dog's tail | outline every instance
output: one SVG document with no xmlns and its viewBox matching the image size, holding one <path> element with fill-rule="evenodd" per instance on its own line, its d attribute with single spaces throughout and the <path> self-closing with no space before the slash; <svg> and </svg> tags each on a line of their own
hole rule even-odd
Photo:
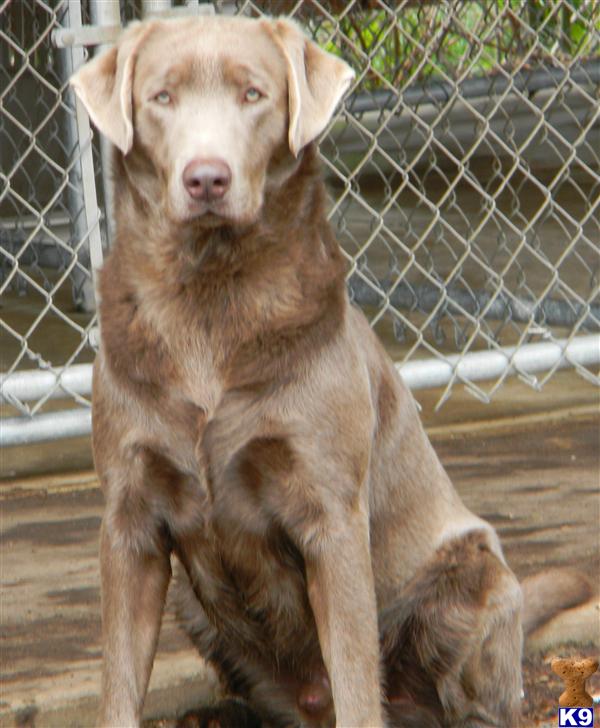
<svg viewBox="0 0 600 728">
<path fill-rule="evenodd" d="M 523 630 L 525 637 L 547 622 L 560 612 L 580 605 L 592 598 L 593 594 L 593 588 L 588 578 L 584 574 L 573 569 L 565 568 L 551 568 L 525 578 L 521 583 L 523 594 L 524 607 L 522 616 Z"/>
</svg>

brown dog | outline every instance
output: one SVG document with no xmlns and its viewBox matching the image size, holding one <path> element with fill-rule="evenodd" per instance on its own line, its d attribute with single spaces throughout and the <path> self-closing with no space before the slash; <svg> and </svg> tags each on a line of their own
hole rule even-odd
<svg viewBox="0 0 600 728">
<path fill-rule="evenodd" d="M 209 19 L 146 22 L 129 27 L 116 47 L 85 65 L 71 81 L 94 121 L 115 145 L 116 241 L 100 276 L 101 348 L 94 369 L 94 453 L 107 504 L 100 538 L 104 648 L 102 721 L 109 726 L 136 725 L 140 719 L 170 575 L 170 553 L 182 564 L 178 593 L 181 617 L 200 652 L 216 666 L 232 693 L 245 698 L 267 726 L 383 726 L 517 726 L 521 685 L 521 589 L 505 562 L 494 530 L 463 506 L 423 432 L 413 400 L 361 312 L 347 301 L 344 259 L 326 221 L 323 185 L 312 140 L 324 129 L 353 75 L 344 62 L 319 50 L 290 20 Z"/>
</svg>

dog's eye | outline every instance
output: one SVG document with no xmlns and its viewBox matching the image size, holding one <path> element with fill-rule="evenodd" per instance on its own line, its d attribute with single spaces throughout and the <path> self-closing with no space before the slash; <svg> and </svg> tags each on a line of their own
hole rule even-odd
<svg viewBox="0 0 600 728">
<path fill-rule="evenodd" d="M 260 91 L 254 87 L 247 88 L 244 98 L 244 100 L 249 103 L 254 103 L 258 101 L 262 96 Z"/>
<path fill-rule="evenodd" d="M 166 105 L 170 104 L 172 100 L 170 94 L 165 90 L 163 90 L 154 96 L 153 100 L 162 105 Z"/>
</svg>

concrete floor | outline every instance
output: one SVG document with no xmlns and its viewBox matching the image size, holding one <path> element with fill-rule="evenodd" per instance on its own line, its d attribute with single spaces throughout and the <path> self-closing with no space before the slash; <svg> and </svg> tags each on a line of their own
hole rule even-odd
<svg viewBox="0 0 600 728">
<path fill-rule="evenodd" d="M 0 725 L 73 726 L 93 725 L 99 686 L 100 636 L 97 550 L 102 501 L 93 470 L 70 471 L 59 457 L 56 474 L 40 473 L 51 449 L 77 455 L 72 463 L 89 464 L 89 442 L 83 441 L 30 449 L 29 476 L 3 479 L 0 491 L 2 526 L 2 686 L 0 698 Z M 456 397 L 436 415 L 431 411 L 437 392 L 419 392 L 425 422 L 435 447 L 467 505 L 497 527 L 510 564 L 520 577 L 549 566 L 572 565 L 584 570 L 598 584 L 600 550 L 599 537 L 600 418 L 596 392 L 571 372 L 562 372 L 542 397 L 512 379 L 492 406 L 485 407 L 457 389 Z M 215 692 L 214 677 L 189 646 L 176 626 L 171 609 L 167 608 L 146 710 L 147 718 L 169 717 L 197 705 Z M 598 612 L 593 604 L 584 613 L 574 611 L 550 639 L 589 641 L 594 635 Z"/>
</svg>

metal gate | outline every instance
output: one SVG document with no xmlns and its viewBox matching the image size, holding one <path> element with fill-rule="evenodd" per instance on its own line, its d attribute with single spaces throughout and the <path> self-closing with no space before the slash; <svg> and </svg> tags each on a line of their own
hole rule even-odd
<svg viewBox="0 0 600 728">
<path fill-rule="evenodd" d="M 0 261 L 1 401 L 0 440 L 4 446 L 83 434 L 90 430 L 91 363 L 97 341 L 92 275 L 109 243 L 110 190 L 101 173 L 104 149 L 68 87 L 68 77 L 94 48 L 115 39 L 122 23 L 148 13 L 285 13 L 295 16 L 322 46 L 345 57 L 358 73 L 352 91 L 322 137 L 321 151 L 331 193 L 331 219 L 348 259 L 348 289 L 387 344 L 411 387 L 441 386 L 440 405 L 460 382 L 483 401 L 490 401 L 506 377 L 515 374 L 539 390 L 560 367 L 571 366 L 593 386 L 600 385 L 600 244 L 600 5 L 594 0 L 448 0 L 444 2 L 338 1 L 173 3 L 163 0 L 0 0 Z"/>
</svg>

